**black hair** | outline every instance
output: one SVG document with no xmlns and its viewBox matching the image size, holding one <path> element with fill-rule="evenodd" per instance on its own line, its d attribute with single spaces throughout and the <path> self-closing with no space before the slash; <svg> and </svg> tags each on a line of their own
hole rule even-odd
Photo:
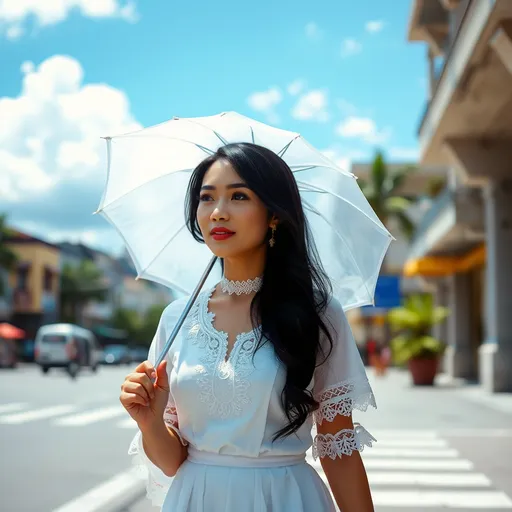
<svg viewBox="0 0 512 512">
<path fill-rule="evenodd" d="M 254 326 L 261 325 L 262 333 L 257 349 L 267 340 L 272 343 L 276 354 L 286 369 L 286 380 L 281 397 L 289 423 L 274 435 L 274 440 L 295 433 L 319 405 L 307 389 L 317 365 L 318 355 L 323 353 L 321 346 L 322 332 L 330 344 L 329 353 L 332 348 L 332 338 L 322 318 L 332 292 L 330 281 L 322 267 L 302 205 L 297 183 L 291 170 L 284 160 L 267 148 L 249 143 L 234 143 L 222 147 L 199 164 L 193 172 L 190 180 L 185 209 L 188 229 L 197 241 L 204 243 L 197 219 L 200 190 L 204 176 L 213 163 L 220 159 L 228 161 L 247 185 L 261 200 L 269 212 L 269 219 L 274 215 L 278 220 L 274 247 L 268 249 L 265 265 L 262 288 L 255 296 L 251 304 L 251 316 Z"/>
</svg>

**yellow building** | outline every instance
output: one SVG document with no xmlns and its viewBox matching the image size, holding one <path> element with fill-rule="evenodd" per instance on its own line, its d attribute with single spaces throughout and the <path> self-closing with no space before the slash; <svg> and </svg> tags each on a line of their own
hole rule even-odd
<svg viewBox="0 0 512 512">
<path fill-rule="evenodd" d="M 9 247 L 18 257 L 17 268 L 10 273 L 8 281 L 10 290 L 11 304 L 11 321 L 26 331 L 28 338 L 33 338 L 40 325 L 57 321 L 58 316 L 59 280 L 59 267 L 60 251 L 57 246 L 20 232 L 16 232 L 5 241 Z"/>
</svg>

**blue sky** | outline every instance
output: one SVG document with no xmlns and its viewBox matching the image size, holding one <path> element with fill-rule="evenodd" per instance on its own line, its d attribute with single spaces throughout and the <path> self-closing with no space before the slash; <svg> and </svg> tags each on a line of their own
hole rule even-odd
<svg viewBox="0 0 512 512">
<path fill-rule="evenodd" d="M 345 166 L 352 160 L 369 160 L 376 146 L 384 148 L 390 160 L 411 160 L 417 152 L 416 130 L 425 101 L 425 47 L 405 41 L 411 0 L 309 1 L 279 2 L 264 0 L 247 4 L 238 1 L 206 2 L 95 0 L 47 0 L 37 7 L 27 0 L 0 3 L 0 191 L 1 201 L 13 224 L 50 239 L 72 238 L 107 247 L 113 242 L 103 220 L 90 215 L 99 202 L 104 173 L 104 149 L 97 137 L 129 127 L 158 123 L 174 116 L 199 116 L 233 110 L 299 133 Z"/>
</svg>

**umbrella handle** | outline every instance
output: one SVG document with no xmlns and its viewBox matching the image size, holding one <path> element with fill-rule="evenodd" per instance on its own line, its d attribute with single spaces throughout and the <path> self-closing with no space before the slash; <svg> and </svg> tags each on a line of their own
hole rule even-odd
<svg viewBox="0 0 512 512">
<path fill-rule="evenodd" d="M 217 256 L 213 256 L 207 266 L 196 287 L 192 293 L 186 305 L 172 331 L 164 347 L 155 364 L 155 369 L 163 361 L 167 353 L 172 345 L 190 310 L 201 290 L 217 259 Z"/>
</svg>

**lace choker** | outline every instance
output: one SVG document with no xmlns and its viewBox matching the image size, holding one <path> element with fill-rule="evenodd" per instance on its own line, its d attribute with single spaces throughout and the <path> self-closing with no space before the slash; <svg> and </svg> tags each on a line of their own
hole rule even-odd
<svg viewBox="0 0 512 512">
<path fill-rule="evenodd" d="M 257 278 L 241 281 L 236 281 L 230 280 L 223 278 L 220 283 L 222 291 L 230 295 L 234 294 L 238 295 L 245 294 L 249 294 L 253 292 L 257 292 L 261 289 L 263 281 L 262 277 L 255 277 Z"/>
</svg>

